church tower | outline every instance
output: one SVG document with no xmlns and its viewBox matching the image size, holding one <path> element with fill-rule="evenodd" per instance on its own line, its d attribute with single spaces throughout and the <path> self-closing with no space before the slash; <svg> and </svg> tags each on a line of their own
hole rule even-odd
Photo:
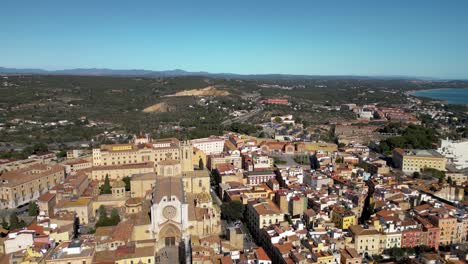
<svg viewBox="0 0 468 264">
<path fill-rule="evenodd" d="M 182 171 L 184 172 L 188 171 L 192 171 L 194 170 L 193 157 L 193 148 L 192 144 L 188 141 L 183 141 L 180 146 L 180 155 L 179 155 L 181 163 Z"/>
</svg>

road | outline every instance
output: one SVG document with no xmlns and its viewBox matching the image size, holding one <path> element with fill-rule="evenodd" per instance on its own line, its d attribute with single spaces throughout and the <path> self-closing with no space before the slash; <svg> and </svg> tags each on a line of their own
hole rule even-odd
<svg viewBox="0 0 468 264">
<path fill-rule="evenodd" d="M 210 193 L 213 201 L 220 207 L 221 207 L 222 203 L 222 202 L 214 190 L 210 188 Z"/>
<path fill-rule="evenodd" d="M 264 108 L 259 107 L 246 114 L 245 115 L 230 119 L 228 119 L 222 122 L 221 125 L 225 126 L 236 122 L 238 123 L 242 123 L 246 121 L 256 115 L 260 113 L 263 109 Z"/>
</svg>

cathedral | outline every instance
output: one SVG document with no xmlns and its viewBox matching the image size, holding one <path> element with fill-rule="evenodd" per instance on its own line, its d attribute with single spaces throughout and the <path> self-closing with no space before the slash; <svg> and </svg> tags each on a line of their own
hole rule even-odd
<svg viewBox="0 0 468 264">
<path fill-rule="evenodd" d="M 220 233 L 220 214 L 219 209 L 213 207 L 210 192 L 210 179 L 208 170 L 194 170 L 192 159 L 193 149 L 187 145 L 182 145 L 180 156 L 181 158 L 177 160 L 168 159 L 158 162 L 156 169 L 156 178 L 152 194 L 151 207 L 151 228 L 152 236 L 156 241 L 155 251 L 157 256 L 161 258 L 159 262 L 164 262 L 164 258 L 173 260 L 176 256 L 180 263 L 190 263 L 190 239 L 191 235 L 204 236 Z"/>
</svg>

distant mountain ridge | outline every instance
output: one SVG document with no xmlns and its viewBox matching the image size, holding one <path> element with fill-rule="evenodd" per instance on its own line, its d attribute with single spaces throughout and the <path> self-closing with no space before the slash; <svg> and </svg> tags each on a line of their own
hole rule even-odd
<svg viewBox="0 0 468 264">
<path fill-rule="evenodd" d="M 166 77 L 189 76 L 201 76 L 223 78 L 257 79 L 281 79 L 285 80 L 306 79 L 375 79 L 398 80 L 436 80 L 441 81 L 441 79 L 426 77 L 396 76 L 369 76 L 347 75 L 305 75 L 283 74 L 245 74 L 223 73 L 213 73 L 201 71 L 194 72 L 177 69 L 172 70 L 158 71 L 139 69 L 125 69 L 121 70 L 102 68 L 81 68 L 58 70 L 49 70 L 29 68 L 22 69 L 12 68 L 0 67 L 0 74 L 10 75 L 23 74 L 52 75 L 71 75 L 94 76 L 123 76 L 132 77 Z"/>
</svg>

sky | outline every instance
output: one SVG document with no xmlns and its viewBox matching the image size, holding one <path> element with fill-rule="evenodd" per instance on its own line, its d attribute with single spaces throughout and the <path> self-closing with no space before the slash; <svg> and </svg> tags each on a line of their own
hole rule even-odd
<svg viewBox="0 0 468 264">
<path fill-rule="evenodd" d="M 192 71 L 206 71 L 216 73 L 263 74 L 272 73 L 320 75 L 344 75 L 391 76 L 398 75 L 443 78 L 468 78 L 468 0 L 397 0 L 389 1 L 367 0 L 335 0 L 317 1 L 313 0 L 293 1 L 236 0 L 160 1 L 156 0 L 120 1 L 95 0 L 91 1 L 4 0 L 0 7 L 0 66 L 20 68 L 39 68 L 51 70 L 78 68 L 101 68 L 163 70 L 182 69 Z"/>
</svg>

